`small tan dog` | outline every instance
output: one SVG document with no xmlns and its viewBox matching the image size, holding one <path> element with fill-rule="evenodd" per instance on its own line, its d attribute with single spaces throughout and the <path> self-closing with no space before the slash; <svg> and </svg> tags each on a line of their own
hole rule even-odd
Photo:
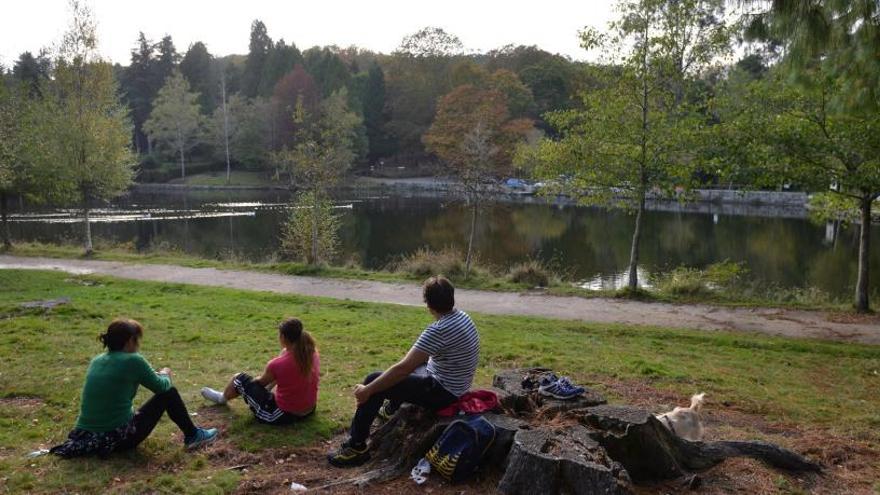
<svg viewBox="0 0 880 495">
<path fill-rule="evenodd" d="M 690 441 L 698 441 L 702 439 L 703 433 L 703 426 L 701 420 L 700 411 L 704 401 L 704 393 L 692 395 L 690 407 L 685 408 L 679 407 L 675 407 L 673 411 L 661 414 L 656 414 L 655 417 L 669 430 L 680 437 Z"/>
</svg>

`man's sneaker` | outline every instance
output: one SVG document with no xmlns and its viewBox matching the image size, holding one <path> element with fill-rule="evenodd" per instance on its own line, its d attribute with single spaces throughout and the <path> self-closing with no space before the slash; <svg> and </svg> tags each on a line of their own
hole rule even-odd
<svg viewBox="0 0 880 495">
<path fill-rule="evenodd" d="M 215 428 L 197 428 L 196 433 L 191 437 L 185 439 L 185 449 L 191 450 L 201 446 L 209 444 L 216 440 L 219 434 L 218 430 Z"/>
<path fill-rule="evenodd" d="M 567 380 L 558 379 L 558 380 L 550 384 L 539 387 L 539 394 L 563 400 L 571 399 L 580 395 L 586 390 L 582 387 L 575 387 Z"/>
<path fill-rule="evenodd" d="M 559 382 L 565 386 L 572 388 L 577 395 L 583 394 L 586 390 L 584 387 L 577 385 L 571 381 L 569 377 L 564 376 L 559 378 Z"/>
<path fill-rule="evenodd" d="M 370 459 L 370 455 L 366 444 L 359 446 L 352 446 L 350 440 L 343 443 L 338 451 L 328 455 L 328 462 L 335 467 L 354 467 L 362 465 Z"/>
<path fill-rule="evenodd" d="M 541 387 L 546 387 L 556 383 L 559 379 L 553 372 L 548 374 L 541 377 L 538 383 L 539 391 Z"/>
<path fill-rule="evenodd" d="M 387 422 L 397 411 L 390 411 L 390 405 L 391 405 L 390 401 L 386 399 L 383 404 L 380 408 L 378 412 L 378 417 L 383 421 Z"/>
</svg>

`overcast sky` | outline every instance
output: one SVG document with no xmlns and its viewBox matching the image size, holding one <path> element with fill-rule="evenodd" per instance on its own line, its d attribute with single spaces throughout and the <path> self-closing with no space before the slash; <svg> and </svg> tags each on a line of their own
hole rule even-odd
<svg viewBox="0 0 880 495">
<path fill-rule="evenodd" d="M 113 61 L 127 65 L 139 31 L 156 41 L 166 34 L 171 35 L 179 52 L 183 53 L 195 41 L 204 41 L 213 55 L 247 54 L 251 20 L 259 18 L 264 22 L 273 40 L 283 38 L 303 49 L 316 45 L 358 46 L 387 53 L 396 48 L 402 37 L 427 26 L 438 26 L 458 36 L 468 49 L 487 50 L 510 43 L 533 45 L 580 60 L 591 58 L 578 45 L 577 31 L 587 25 L 604 29 L 614 13 L 614 0 L 527 0 L 279 0 L 275 1 L 255 0 L 85 0 L 93 9 L 98 22 L 101 53 Z M 35 52 L 57 43 L 68 24 L 69 10 L 66 0 L 5 0 L 0 18 L 0 64 L 9 67 L 23 50 Z"/>
</svg>

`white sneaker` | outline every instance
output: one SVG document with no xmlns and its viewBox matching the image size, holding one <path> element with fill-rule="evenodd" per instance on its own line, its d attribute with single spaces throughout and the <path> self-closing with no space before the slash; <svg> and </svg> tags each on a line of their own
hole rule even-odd
<svg viewBox="0 0 880 495">
<path fill-rule="evenodd" d="M 225 404 L 226 400 L 222 392 L 213 389 L 208 387 L 203 387 L 201 390 L 201 395 L 207 400 L 212 402 L 216 404 Z"/>
</svg>

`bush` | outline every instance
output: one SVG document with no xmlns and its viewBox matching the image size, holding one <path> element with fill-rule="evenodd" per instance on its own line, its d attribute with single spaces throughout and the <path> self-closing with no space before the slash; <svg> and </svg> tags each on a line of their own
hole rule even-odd
<svg viewBox="0 0 880 495">
<path fill-rule="evenodd" d="M 744 276 L 748 271 L 742 263 L 726 261 L 710 265 L 704 270 L 685 267 L 679 267 L 668 273 L 658 276 L 654 281 L 656 288 L 661 292 L 674 295 L 694 296 L 711 293 L 721 289 L 733 289 L 740 285 Z"/>
<path fill-rule="evenodd" d="M 433 251 L 428 248 L 424 247 L 412 253 L 403 256 L 389 266 L 390 270 L 418 277 L 429 277 L 435 275 L 443 275 L 449 278 L 465 275 L 465 261 L 462 255 L 452 247 L 446 247 L 439 251 Z M 472 272 L 476 270 L 472 263 Z"/>
<path fill-rule="evenodd" d="M 283 228 L 281 248 L 282 253 L 290 259 L 308 262 L 315 265 L 332 260 L 336 256 L 338 248 L 338 231 L 341 221 L 338 215 L 334 213 L 332 203 L 325 200 L 319 200 L 317 225 L 318 259 L 310 260 L 311 256 L 314 215 L 314 200 L 312 196 L 303 194 L 295 202 L 290 218 Z"/>
<path fill-rule="evenodd" d="M 520 284 L 524 284 L 530 287 L 545 287 L 549 286 L 552 278 L 554 278 L 551 270 L 538 260 L 530 260 L 514 265 L 509 270 L 508 277 L 511 282 Z"/>
</svg>

